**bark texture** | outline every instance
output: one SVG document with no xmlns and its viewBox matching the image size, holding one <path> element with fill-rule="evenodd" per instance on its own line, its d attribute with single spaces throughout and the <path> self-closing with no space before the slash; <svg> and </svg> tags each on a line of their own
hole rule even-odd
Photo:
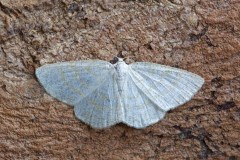
<svg viewBox="0 0 240 160">
<path fill-rule="evenodd" d="M 240 0 L 141 0 L 137 1 L 133 0 L 112 1 L 108 0 L 78 0 L 74 1 L 70 0 L 0 0 L 0 159 L 90 159 L 117 160 L 124 159 L 129 160 L 154 159 L 217 159 L 238 160 L 240 152 Z M 153 62 L 181 68 L 203 76 L 206 81 L 203 87 L 191 101 L 168 113 L 163 121 L 141 130 L 134 129 L 122 124 L 103 130 L 94 130 L 75 118 L 72 108 L 50 97 L 38 83 L 34 74 L 35 69 L 44 64 L 65 61 L 85 59 L 100 59 L 109 61 L 120 52 L 127 58 L 127 62 L 144 61 Z"/>
</svg>

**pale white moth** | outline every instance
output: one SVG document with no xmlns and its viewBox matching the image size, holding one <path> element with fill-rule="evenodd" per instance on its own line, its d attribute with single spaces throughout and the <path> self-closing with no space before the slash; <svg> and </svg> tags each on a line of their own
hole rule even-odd
<svg viewBox="0 0 240 160">
<path fill-rule="evenodd" d="M 122 58 L 117 58 L 117 61 L 114 65 L 109 62 L 100 60 L 84 60 L 69 62 L 64 62 L 44 65 L 36 70 L 36 75 L 41 84 L 50 95 L 61 101 L 74 107 L 74 111 L 77 118 L 90 125 L 91 127 L 100 129 L 109 127 L 113 125 L 121 122 L 135 128 L 144 128 L 161 120 L 164 116 L 166 112 L 189 101 L 193 96 L 201 87 L 204 83 L 204 79 L 197 75 L 184 70 L 154 63 L 144 62 L 138 62 L 127 65 Z"/>
</svg>

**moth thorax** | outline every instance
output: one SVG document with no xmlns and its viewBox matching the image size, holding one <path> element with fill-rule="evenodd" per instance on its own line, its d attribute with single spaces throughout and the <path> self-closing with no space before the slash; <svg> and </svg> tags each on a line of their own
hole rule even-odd
<svg viewBox="0 0 240 160">
<path fill-rule="evenodd" d="M 117 77 L 116 75 L 117 80 L 118 90 L 120 93 L 121 95 L 121 91 L 122 92 L 125 85 L 128 73 L 128 65 L 124 62 L 118 62 L 115 68 L 116 68 Z"/>
</svg>

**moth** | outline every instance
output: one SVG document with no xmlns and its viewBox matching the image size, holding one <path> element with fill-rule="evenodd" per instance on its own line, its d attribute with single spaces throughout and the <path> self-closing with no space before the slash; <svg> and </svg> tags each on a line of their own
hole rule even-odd
<svg viewBox="0 0 240 160">
<path fill-rule="evenodd" d="M 163 119 L 166 112 L 189 101 L 204 83 L 204 79 L 197 75 L 184 70 L 154 63 L 144 62 L 138 62 L 130 64 L 131 65 L 126 64 L 122 58 L 116 58 L 117 62 L 114 65 L 109 62 L 100 60 L 84 60 L 51 64 L 44 65 L 36 70 L 36 75 L 38 79 L 47 92 L 53 97 L 61 101 L 74 107 L 74 112 L 77 118 L 94 128 L 106 128 L 121 122 L 135 128 L 144 128 Z"/>
</svg>

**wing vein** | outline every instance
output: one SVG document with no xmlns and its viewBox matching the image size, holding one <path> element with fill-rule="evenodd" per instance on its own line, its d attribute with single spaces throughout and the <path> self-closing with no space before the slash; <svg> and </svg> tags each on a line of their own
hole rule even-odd
<svg viewBox="0 0 240 160">
<path fill-rule="evenodd" d="M 163 111 L 164 112 L 166 111 L 162 109 L 153 99 L 148 96 L 148 94 L 147 94 L 142 90 L 140 86 L 138 86 L 136 82 L 135 82 L 133 77 L 131 77 L 135 75 L 135 78 L 138 80 L 139 84 L 140 82 L 143 88 L 144 86 L 147 90 L 150 96 L 151 95 L 152 95 L 150 91 L 149 93 L 149 91 L 144 83 L 140 80 L 138 79 L 140 78 L 137 78 L 135 74 L 130 74 L 130 76 L 135 83 L 138 89 L 141 90 L 144 95 L 154 104 L 159 107 L 159 109 Z"/>
<path fill-rule="evenodd" d="M 172 95 L 172 97 L 175 101 L 177 104 L 181 104 L 181 102 L 179 102 L 178 98 L 177 100 L 174 94 L 171 93 L 173 92 L 160 81 L 159 80 L 155 80 L 153 77 L 149 77 L 148 75 L 143 72 L 139 71 L 136 72 L 141 72 L 141 74 L 143 74 L 150 79 L 152 79 L 157 82 L 158 82 L 167 90 L 170 95 Z M 170 86 L 172 86 L 171 83 Z M 163 97 L 162 97 L 163 99 L 165 98 Z M 169 83 L 168 84 L 169 86 Z"/>
</svg>

